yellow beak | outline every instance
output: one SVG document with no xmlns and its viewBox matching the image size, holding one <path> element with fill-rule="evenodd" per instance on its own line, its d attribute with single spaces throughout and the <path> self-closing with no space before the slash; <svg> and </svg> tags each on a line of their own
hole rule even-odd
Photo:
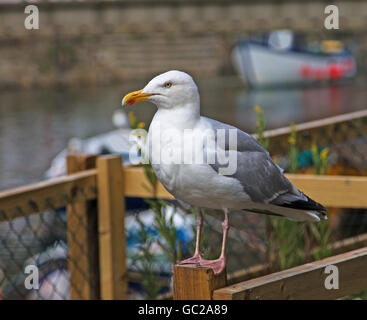
<svg viewBox="0 0 367 320">
<path fill-rule="evenodd" d="M 142 93 L 143 89 L 141 90 L 132 92 L 125 95 L 122 101 L 122 105 L 126 105 L 127 104 L 131 105 L 138 102 L 146 100 L 151 96 L 152 96 L 152 94 L 146 93 Z"/>
</svg>

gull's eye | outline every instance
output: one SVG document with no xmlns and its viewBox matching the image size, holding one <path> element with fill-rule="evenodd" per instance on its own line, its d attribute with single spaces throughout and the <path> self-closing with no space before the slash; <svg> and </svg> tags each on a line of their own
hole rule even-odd
<svg viewBox="0 0 367 320">
<path fill-rule="evenodd" d="M 164 85 L 165 88 L 169 88 L 172 87 L 172 82 L 166 82 Z"/>
</svg>

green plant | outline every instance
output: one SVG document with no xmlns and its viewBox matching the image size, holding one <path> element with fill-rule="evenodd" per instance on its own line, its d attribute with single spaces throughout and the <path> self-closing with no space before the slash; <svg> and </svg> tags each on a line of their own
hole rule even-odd
<svg viewBox="0 0 367 320">
<path fill-rule="evenodd" d="M 288 140 L 289 144 L 289 151 L 290 165 L 289 172 L 292 173 L 296 173 L 298 169 L 298 151 L 296 145 L 296 132 L 295 125 L 292 123 L 290 127 L 291 129 L 291 131 L 290 136 Z"/>
<path fill-rule="evenodd" d="M 321 152 L 320 154 L 321 162 L 320 169 L 320 173 L 321 175 L 325 175 L 327 173 L 327 169 L 328 161 L 329 150 L 328 148 L 324 148 Z"/>
<path fill-rule="evenodd" d="M 313 143 L 311 150 L 312 152 L 312 156 L 314 168 L 314 173 L 317 175 L 322 175 L 326 174 L 328 161 L 328 155 L 329 151 L 328 148 L 319 148 L 316 143 Z"/>
<path fill-rule="evenodd" d="M 318 247 L 313 250 L 312 255 L 313 259 L 316 260 L 322 259 L 332 255 L 332 251 L 331 247 L 329 243 L 330 237 L 331 232 L 329 222 L 327 221 L 321 221 L 317 224 L 311 224 L 313 223 L 308 224 L 310 225 L 311 232 L 313 236 L 316 240 L 318 244 Z"/>
<path fill-rule="evenodd" d="M 155 239 L 146 231 L 146 227 L 139 217 L 138 214 L 135 218 L 139 226 L 137 235 L 139 240 L 139 244 L 137 249 L 137 253 L 132 257 L 132 262 L 136 267 L 138 271 L 141 275 L 141 284 L 145 293 L 146 293 L 148 299 L 156 299 L 157 296 L 162 287 L 160 283 L 159 277 L 156 273 L 155 268 L 157 262 L 155 256 L 152 252 L 151 248 L 154 243 Z"/>
<path fill-rule="evenodd" d="M 178 240 L 177 229 L 174 223 L 174 216 L 176 213 L 176 208 L 170 207 L 166 201 L 162 199 L 157 199 L 156 195 L 158 178 L 156 176 L 153 169 L 150 164 L 143 164 L 144 172 L 150 186 L 144 186 L 147 190 L 152 192 L 155 198 L 151 199 L 144 199 L 149 205 L 154 214 L 154 226 L 158 233 L 160 237 L 156 239 L 157 243 L 166 255 L 171 263 L 174 264 L 181 259 L 182 255 L 182 244 Z M 169 209 L 173 210 L 170 217 L 168 219 L 168 211 Z"/>
<path fill-rule="evenodd" d="M 131 110 L 128 114 L 128 116 L 130 124 L 130 128 L 133 129 L 141 129 L 145 127 L 145 123 L 143 122 L 138 122 L 137 119 L 132 111 Z"/>
<path fill-rule="evenodd" d="M 269 264 L 271 270 L 276 270 L 288 268 L 295 266 L 312 259 L 320 259 L 331 255 L 331 250 L 329 245 L 330 233 L 329 225 L 327 221 L 322 221 L 317 224 L 296 222 L 283 218 L 269 216 L 265 216 L 265 225 L 266 258 Z M 297 138 L 294 124 L 291 124 L 291 132 L 288 141 L 289 143 L 290 173 L 296 173 L 298 169 L 298 159 Z M 269 140 L 264 138 L 264 134 L 266 121 L 263 112 L 259 106 L 255 106 L 255 110 L 258 118 L 257 123 L 257 136 L 260 143 L 265 147 L 269 145 Z M 322 173 L 326 172 L 327 166 L 327 148 L 319 153 L 317 147 L 313 146 L 313 151 L 316 162 L 315 169 L 318 173 Z"/>
<path fill-rule="evenodd" d="M 269 144 L 269 140 L 268 136 L 267 138 L 264 137 L 264 133 L 266 125 L 266 121 L 265 119 L 263 110 L 259 107 L 261 106 L 256 105 L 254 108 L 255 111 L 257 115 L 256 129 L 257 135 L 257 139 L 262 146 L 266 149 L 267 149 Z"/>
<path fill-rule="evenodd" d="M 182 243 L 178 240 L 177 229 L 174 223 L 175 208 L 169 207 L 166 201 L 159 199 L 146 199 L 145 201 L 149 204 L 154 213 L 154 226 L 158 233 L 160 237 L 156 239 L 158 244 L 168 258 L 171 263 L 174 264 L 181 260 L 182 256 Z M 173 210 L 170 217 L 168 219 L 168 211 L 169 209 Z"/>
<path fill-rule="evenodd" d="M 367 300 L 367 290 L 364 290 L 360 292 L 349 296 L 345 299 L 349 300 Z"/>
<path fill-rule="evenodd" d="M 330 256 L 332 254 L 332 250 L 328 244 L 330 239 L 331 229 L 328 221 L 322 221 L 317 224 L 310 224 L 310 228 L 313 236 L 318 241 L 319 247 L 313 253 L 313 258 L 317 260 Z M 325 175 L 327 171 L 328 157 L 329 148 L 323 148 L 320 152 L 315 142 L 312 146 L 312 153 L 314 164 L 314 173 L 317 175 Z"/>
</svg>

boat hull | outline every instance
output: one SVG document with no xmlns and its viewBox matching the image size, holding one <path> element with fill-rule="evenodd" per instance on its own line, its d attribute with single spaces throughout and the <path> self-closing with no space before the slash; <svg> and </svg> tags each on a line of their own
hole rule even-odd
<svg viewBox="0 0 367 320">
<path fill-rule="evenodd" d="M 348 52 L 337 54 L 318 54 L 309 52 L 286 50 L 288 51 L 276 50 L 264 45 L 248 42 L 238 44 L 233 50 L 232 57 L 235 66 L 242 79 L 254 87 L 261 86 L 281 85 L 332 81 L 351 78 L 356 74 L 356 64 L 352 55 Z"/>
</svg>

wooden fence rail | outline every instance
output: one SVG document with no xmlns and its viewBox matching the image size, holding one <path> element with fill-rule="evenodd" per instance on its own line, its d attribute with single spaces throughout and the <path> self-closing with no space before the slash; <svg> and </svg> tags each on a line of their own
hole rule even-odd
<svg viewBox="0 0 367 320">
<path fill-rule="evenodd" d="M 343 253 L 365 247 L 367 247 L 367 232 L 359 235 L 337 241 L 327 246 L 334 255 Z M 258 264 L 245 269 L 242 269 L 227 275 L 227 285 L 230 285 L 248 280 L 257 277 L 265 275 L 269 267 L 267 264 Z M 314 249 L 317 250 L 317 248 Z"/>
<path fill-rule="evenodd" d="M 226 286 L 226 277 L 225 273 L 215 276 L 212 270 L 207 268 L 202 268 L 191 265 L 180 266 L 176 265 L 174 268 L 174 299 L 240 300 L 279 299 L 337 299 L 367 289 L 367 247 L 366 247 L 302 265 L 289 269 Z M 325 280 L 328 275 L 325 271 L 325 268 L 330 265 L 337 266 L 339 275 L 339 284 L 337 289 L 327 289 L 325 285 Z"/>
<path fill-rule="evenodd" d="M 174 299 L 181 300 L 194 300 L 198 299 L 213 300 L 220 300 L 224 299 L 231 300 L 272 299 L 335 299 L 344 297 L 367 289 L 367 233 L 358 236 L 338 241 L 330 245 L 334 256 L 271 274 L 263 275 L 267 270 L 268 265 L 262 264 L 238 271 L 227 276 L 225 272 L 219 276 L 215 276 L 211 269 L 198 267 L 191 265 L 175 265 L 174 270 Z M 324 285 L 326 277 L 325 268 L 330 264 L 338 267 L 340 283 L 338 290 L 327 290 Z"/>
<path fill-rule="evenodd" d="M 60 197 L 66 194 L 72 197 L 75 202 L 87 199 L 89 200 L 96 199 L 97 195 L 94 191 L 97 187 L 97 169 L 92 169 L 62 177 L 52 179 L 37 183 L 0 192 L 0 221 L 4 221 L 9 220 L 5 213 L 1 213 L 12 209 L 15 207 L 21 207 L 26 211 L 22 215 L 27 215 L 45 210 L 47 207 L 43 200 L 47 197 L 54 199 L 54 207 L 62 207 L 64 200 Z M 367 190 L 367 177 L 347 176 L 321 176 L 301 174 L 285 174 L 289 179 L 298 188 L 316 200 L 329 207 L 354 208 L 362 208 L 367 207 L 367 197 L 365 197 L 365 190 Z M 124 180 L 125 188 L 124 195 L 130 197 L 154 197 L 173 200 L 173 196 L 158 182 L 157 190 L 156 194 L 146 189 L 143 185 L 150 185 L 141 167 L 124 167 Z M 78 189 L 84 189 L 86 194 L 82 196 L 74 191 Z M 33 201 L 38 203 L 38 207 L 31 206 Z"/>
<path fill-rule="evenodd" d="M 155 195 L 143 186 L 149 184 L 141 167 L 122 167 L 121 156 L 96 156 L 70 155 L 68 159 L 68 175 L 22 187 L 0 192 L 0 222 L 34 214 L 50 208 L 46 199 L 51 199 L 53 208 L 65 206 L 65 195 L 69 200 L 68 204 L 73 206 L 73 210 L 68 210 L 68 224 L 69 258 L 80 257 L 81 251 L 72 246 L 74 242 L 83 241 L 87 249 L 85 258 L 78 267 L 81 268 L 77 273 L 70 264 L 71 283 L 77 285 L 81 280 L 82 275 L 89 279 L 88 284 L 81 294 L 71 291 L 71 298 L 84 298 L 121 299 L 126 297 L 125 293 L 127 285 L 126 246 L 124 231 L 124 196 L 135 197 L 144 197 L 173 198 L 159 182 Z M 287 176 L 298 188 L 326 206 L 333 206 L 349 208 L 367 208 L 367 199 L 365 192 L 367 188 L 367 177 L 296 175 Z M 248 293 L 258 286 L 253 286 L 249 292 L 246 282 L 239 287 L 226 287 L 226 278 L 218 278 L 203 268 L 191 270 L 190 266 L 180 267 L 175 266 L 174 273 L 177 279 L 184 279 L 188 281 L 175 282 L 176 298 L 195 298 L 188 284 L 196 279 L 203 285 L 209 282 L 209 287 L 203 288 L 199 297 L 209 299 L 219 297 L 229 297 L 231 292 L 236 292 L 230 297 L 255 297 Z M 337 256 L 335 262 L 342 266 L 347 262 L 359 266 L 365 262 L 365 251 L 355 251 L 353 254 L 341 257 Z M 74 231 L 76 215 L 79 221 L 84 221 L 86 230 L 78 232 L 78 241 L 73 241 L 70 233 Z M 260 286 L 271 286 L 266 279 L 254 283 Z M 90 227 L 92 215 L 97 218 L 98 224 Z M 308 265 L 304 265 L 306 272 L 311 272 Z M 289 297 L 300 297 L 292 292 Z M 98 269 L 90 267 L 94 263 Z M 287 277 L 291 277 L 292 273 L 287 273 Z M 83 190 L 82 195 L 78 190 Z M 94 206 L 92 201 L 97 201 Z M 323 264 L 318 264 L 320 269 Z M 97 251 L 91 249 L 97 247 Z"/>
<path fill-rule="evenodd" d="M 48 205 L 45 199 L 49 198 L 53 200 L 52 204 L 56 208 L 64 206 L 65 201 L 63 197 L 66 195 L 74 202 L 82 200 L 90 200 L 96 198 L 96 193 L 92 190 L 96 188 L 96 181 L 97 173 L 95 169 L 91 170 L 88 170 L 68 176 L 52 179 L 25 186 L 3 191 L 0 192 L 0 222 L 15 218 L 19 216 L 24 216 L 43 211 L 47 209 Z M 10 212 L 17 207 L 23 209 L 17 213 L 13 213 L 7 217 L 6 212 Z M 85 190 L 85 196 L 74 191 L 81 189 Z M 37 206 L 33 205 L 35 202 Z"/>
<path fill-rule="evenodd" d="M 307 138 L 300 143 L 299 138 L 297 138 L 297 145 L 300 150 L 310 149 L 315 139 L 313 138 L 317 137 L 317 144 L 320 146 L 333 144 L 342 143 L 355 138 L 360 138 L 367 135 L 367 110 L 362 110 L 348 113 L 326 118 L 298 124 L 293 127 L 297 133 L 297 137 L 302 137 Z M 272 156 L 284 154 L 289 148 L 289 141 L 288 141 L 291 131 L 291 126 L 284 127 L 265 131 L 263 137 L 271 139 L 267 149 Z"/>
<path fill-rule="evenodd" d="M 238 299 L 242 300 L 263 299 L 335 299 L 344 297 L 367 289 L 367 247 L 338 255 L 267 275 L 218 289 L 213 291 L 213 299 Z M 326 289 L 325 282 L 328 273 L 325 269 L 331 265 L 337 267 L 339 282 L 337 288 Z"/>
</svg>

